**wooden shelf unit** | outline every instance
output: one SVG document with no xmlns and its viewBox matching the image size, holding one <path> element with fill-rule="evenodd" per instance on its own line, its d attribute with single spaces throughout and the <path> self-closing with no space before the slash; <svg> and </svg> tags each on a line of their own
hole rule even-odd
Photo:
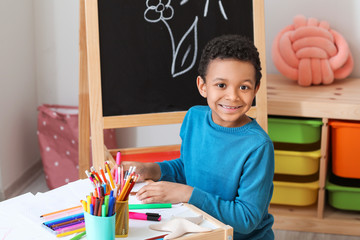
<svg viewBox="0 0 360 240">
<path fill-rule="evenodd" d="M 290 80 L 281 75 L 267 74 L 268 115 L 321 118 L 323 122 L 321 140 L 321 152 L 319 176 L 319 187 L 317 204 L 307 207 L 297 207 L 289 206 L 271 205 L 270 211 L 275 217 L 274 229 L 316 232 L 360 236 L 360 212 L 344 211 L 338 210 L 326 204 L 326 194 L 325 185 L 328 171 L 329 133 L 328 119 L 360 120 L 360 78 L 352 78 L 341 80 L 337 80 L 332 84 L 307 87 L 299 86 L 296 81 Z"/>
</svg>

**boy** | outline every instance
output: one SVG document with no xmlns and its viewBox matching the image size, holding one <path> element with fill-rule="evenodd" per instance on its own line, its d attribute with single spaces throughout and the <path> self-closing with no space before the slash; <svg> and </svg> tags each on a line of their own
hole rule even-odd
<svg viewBox="0 0 360 240">
<path fill-rule="evenodd" d="M 145 203 L 162 202 L 187 202 L 194 205 L 226 224 L 234 227 L 234 239 L 275 239 L 272 231 L 273 217 L 268 212 L 268 208 L 273 192 L 274 156 L 273 144 L 268 136 L 258 124 L 255 119 L 250 118 L 246 115 L 260 86 L 261 70 L 259 55 L 256 48 L 251 41 L 236 35 L 229 35 L 214 38 L 204 47 L 199 66 L 199 75 L 197 79 L 197 86 L 200 94 L 207 99 L 208 106 L 197 106 L 190 108 L 185 117 L 182 125 L 180 135 L 182 139 L 181 158 L 157 163 L 145 163 L 123 162 L 125 169 L 131 165 L 137 166 L 137 172 L 141 173 L 142 179 L 150 179 L 157 182 L 151 182 L 138 191 L 137 198 Z"/>
</svg>

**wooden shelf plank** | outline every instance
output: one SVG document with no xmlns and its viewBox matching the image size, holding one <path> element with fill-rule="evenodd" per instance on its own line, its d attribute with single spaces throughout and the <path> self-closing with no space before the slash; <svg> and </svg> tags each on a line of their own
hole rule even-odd
<svg viewBox="0 0 360 240">
<path fill-rule="evenodd" d="M 328 85 L 322 85 L 307 87 L 298 86 L 297 82 L 287 79 L 281 75 L 267 74 L 268 104 L 268 113 L 271 115 L 298 116 L 307 117 L 328 118 L 337 119 L 360 120 L 360 78 L 352 78 L 336 81 L 332 84 Z"/>
<path fill-rule="evenodd" d="M 356 236 L 360 236 L 360 214 L 357 212 L 350 212 L 337 210 L 328 206 L 327 205 L 324 214 L 324 218 L 320 218 L 316 217 L 317 211 L 316 206 L 314 205 L 307 207 L 298 207 L 275 205 L 271 205 L 269 212 L 273 214 L 275 219 L 273 227 L 275 229 L 312 232 L 347 235 Z"/>
</svg>

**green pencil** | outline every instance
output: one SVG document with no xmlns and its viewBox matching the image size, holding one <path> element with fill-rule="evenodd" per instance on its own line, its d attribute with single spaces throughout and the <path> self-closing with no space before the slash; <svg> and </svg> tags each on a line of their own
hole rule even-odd
<svg viewBox="0 0 360 240">
<path fill-rule="evenodd" d="M 86 231 L 83 232 L 77 235 L 70 239 L 71 240 L 78 240 L 82 238 L 86 233 Z"/>
<path fill-rule="evenodd" d="M 153 204 L 129 204 L 129 208 L 130 210 L 139 209 L 148 209 L 165 208 L 171 208 L 172 206 L 172 204 L 170 203 L 155 203 Z"/>
</svg>

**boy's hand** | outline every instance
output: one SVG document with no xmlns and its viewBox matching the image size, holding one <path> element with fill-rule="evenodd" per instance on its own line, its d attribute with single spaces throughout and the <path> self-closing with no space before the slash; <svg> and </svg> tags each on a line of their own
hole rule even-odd
<svg viewBox="0 0 360 240">
<path fill-rule="evenodd" d="M 176 183 L 164 181 L 157 182 L 149 181 L 149 184 L 143 187 L 137 192 L 136 197 L 144 203 L 178 203 L 182 202 L 184 203 L 188 202 L 191 196 L 193 189 L 193 187 L 183 184 Z"/>
<path fill-rule="evenodd" d="M 136 168 L 135 172 L 140 175 L 139 179 L 136 181 L 141 182 L 145 180 L 150 179 L 155 181 L 159 179 L 161 177 L 161 173 L 159 165 L 155 163 L 147 163 L 131 161 L 124 161 L 120 163 L 123 167 L 124 172 L 128 170 L 131 166 L 135 166 Z M 112 172 L 113 178 L 115 175 L 115 171 L 119 165 L 115 164 L 113 170 L 112 168 Z"/>
</svg>

